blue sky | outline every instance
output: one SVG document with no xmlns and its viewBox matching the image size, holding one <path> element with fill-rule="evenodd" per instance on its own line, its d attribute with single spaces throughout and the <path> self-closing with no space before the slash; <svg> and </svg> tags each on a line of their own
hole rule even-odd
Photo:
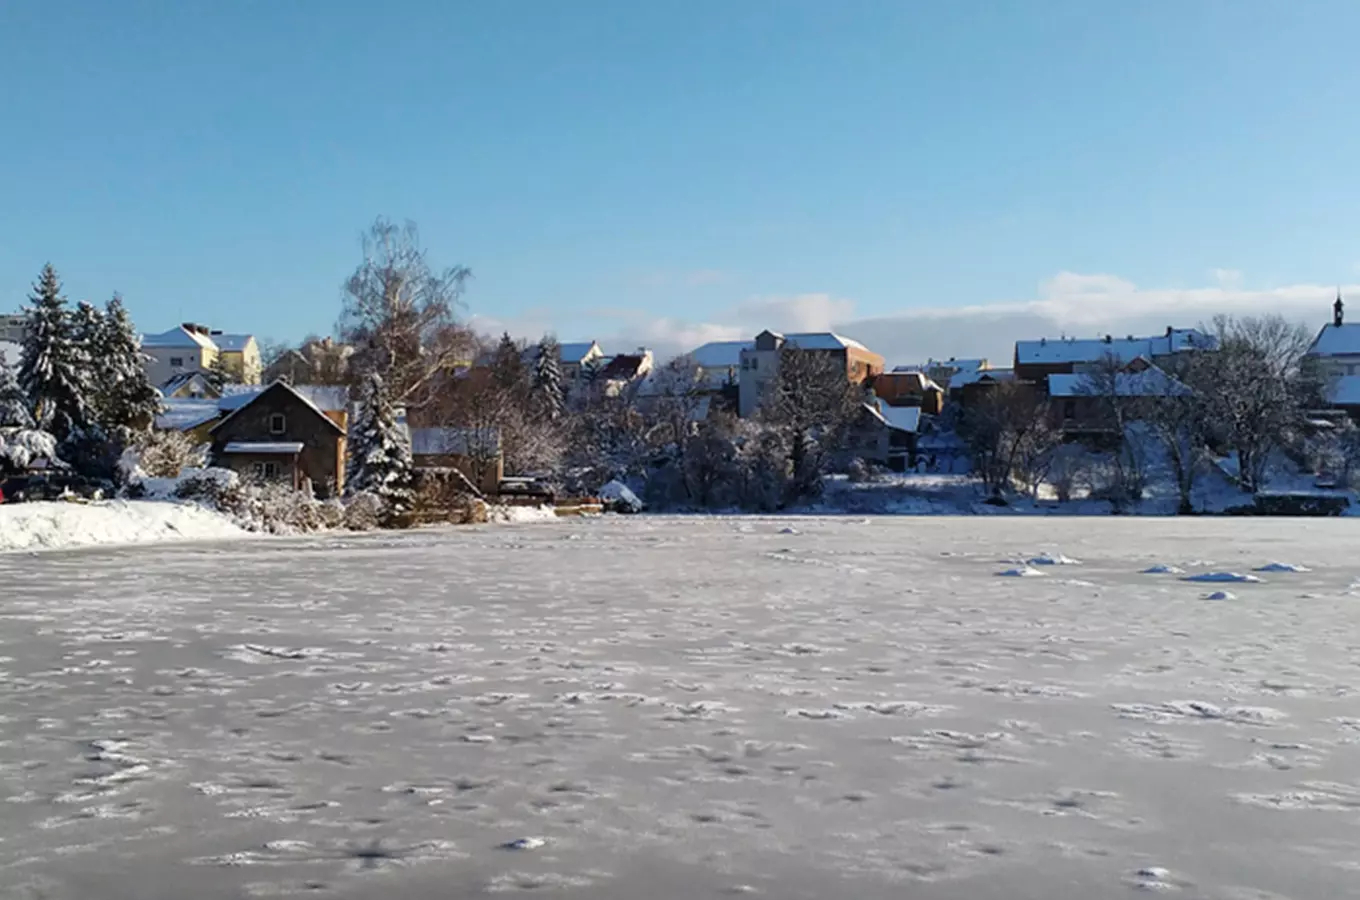
<svg viewBox="0 0 1360 900">
<path fill-rule="evenodd" d="M 119 289 L 143 328 L 158 331 L 186 318 L 284 339 L 331 328 L 342 281 L 358 261 L 360 231 L 378 215 L 417 221 L 436 261 L 474 269 L 467 305 L 478 326 L 671 349 L 768 325 L 789 329 L 836 326 L 892 356 L 998 354 L 1013 337 L 1185 324 L 1221 308 L 1287 311 L 1321 321 L 1336 285 L 1360 281 L 1351 200 L 1360 194 L 1355 105 L 1360 79 L 1348 38 L 1360 30 L 1360 5 L 1349 0 L 1007 0 L 940 3 L 859 0 L 388 2 L 16 2 L 0 9 L 0 211 L 0 307 L 18 306 L 43 261 L 56 263 L 73 298 L 101 299 Z"/>
</svg>

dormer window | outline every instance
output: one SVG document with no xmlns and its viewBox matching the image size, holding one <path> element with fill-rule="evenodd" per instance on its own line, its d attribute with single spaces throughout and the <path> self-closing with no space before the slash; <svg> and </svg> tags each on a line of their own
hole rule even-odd
<svg viewBox="0 0 1360 900">
<path fill-rule="evenodd" d="M 281 413 L 272 413 L 269 418 L 269 430 L 271 435 L 281 435 L 285 433 L 286 429 L 286 417 Z"/>
</svg>

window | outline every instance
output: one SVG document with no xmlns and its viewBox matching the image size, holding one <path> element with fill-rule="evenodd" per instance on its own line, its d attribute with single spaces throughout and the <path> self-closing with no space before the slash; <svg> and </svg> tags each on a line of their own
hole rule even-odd
<svg viewBox="0 0 1360 900">
<path fill-rule="evenodd" d="M 1076 414 L 1076 401 L 1068 399 L 1064 403 L 1063 414 L 1064 418 L 1069 420 L 1075 418 Z"/>
<path fill-rule="evenodd" d="M 271 435 L 282 435 L 286 430 L 286 417 L 281 413 L 272 413 L 269 418 L 269 430 Z"/>
<path fill-rule="evenodd" d="M 263 463 L 264 478 L 268 479 L 278 478 L 279 470 L 278 463 L 271 461 Z"/>
<path fill-rule="evenodd" d="M 183 368 L 184 364 L 184 360 L 183 357 L 170 357 L 169 363 L 172 368 Z"/>
</svg>

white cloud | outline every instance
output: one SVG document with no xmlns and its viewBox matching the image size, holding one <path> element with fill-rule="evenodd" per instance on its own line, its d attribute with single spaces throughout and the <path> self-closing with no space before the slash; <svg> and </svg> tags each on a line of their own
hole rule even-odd
<svg viewBox="0 0 1360 900">
<path fill-rule="evenodd" d="M 707 341 L 749 338 L 765 328 L 788 331 L 835 330 L 861 341 L 886 357 L 890 364 L 936 358 L 985 356 L 996 365 L 1008 365 L 1016 339 L 1067 336 L 1087 337 L 1159 333 L 1168 326 L 1185 327 L 1207 322 L 1217 314 L 1250 315 L 1278 313 L 1319 327 L 1330 318 L 1336 286 L 1304 284 L 1249 290 L 1242 287 L 1242 274 L 1231 270 L 1212 270 L 1213 285 L 1189 288 L 1144 288 L 1114 275 L 1061 272 L 1040 284 L 1034 298 L 961 307 L 920 307 L 889 315 L 860 317 L 853 300 L 823 293 L 753 297 L 734 305 L 732 313 L 709 323 L 668 317 L 646 320 L 633 313 L 618 318 L 614 334 L 593 334 L 610 353 L 648 345 L 662 358 L 689 350 Z M 537 335 L 550 326 L 535 315 L 523 331 L 507 325 L 514 334 Z M 556 326 L 567 337 L 574 337 L 577 330 L 562 320 Z M 1360 285 L 1342 286 L 1343 293 L 1360 295 Z"/>
</svg>

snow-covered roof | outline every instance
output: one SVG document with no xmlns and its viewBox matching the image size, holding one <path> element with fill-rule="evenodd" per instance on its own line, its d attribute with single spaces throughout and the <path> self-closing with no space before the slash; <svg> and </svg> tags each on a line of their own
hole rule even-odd
<svg viewBox="0 0 1360 900">
<path fill-rule="evenodd" d="M 559 361 L 566 363 L 582 363 L 588 358 L 604 356 L 597 343 L 593 340 L 584 342 L 569 342 L 559 344 Z M 532 344 L 522 352 L 521 357 L 524 362 L 529 363 L 538 358 L 539 348 L 537 344 Z"/>
<path fill-rule="evenodd" d="M 180 326 L 158 334 L 143 334 L 142 339 L 142 348 L 162 348 L 166 349 L 185 348 L 217 349 L 217 345 L 212 338 L 197 332 L 188 330 Z"/>
<path fill-rule="evenodd" d="M 416 456 L 439 455 L 453 455 L 472 456 L 475 451 L 494 454 L 499 450 L 500 441 L 498 429 L 478 429 L 447 427 L 410 428 L 411 453 Z"/>
<path fill-rule="evenodd" d="M 159 386 L 159 390 L 162 396 L 168 397 L 188 385 L 196 383 L 202 394 L 212 393 L 210 385 L 202 372 L 195 371 L 176 374 Z"/>
<path fill-rule="evenodd" d="M 706 369 L 718 369 L 735 368 L 740 366 L 742 350 L 754 348 L 754 341 L 744 340 L 735 341 L 715 341 L 704 344 L 684 355 L 696 365 Z"/>
<path fill-rule="evenodd" d="M 798 349 L 813 350 L 823 350 L 856 349 L 870 352 L 866 346 L 856 340 L 831 332 L 808 332 L 806 333 L 791 333 L 782 335 L 785 341 L 797 345 Z"/>
<path fill-rule="evenodd" d="M 211 338 L 221 352 L 243 352 L 255 336 L 248 334 L 213 334 Z"/>
<path fill-rule="evenodd" d="M 1344 323 L 1340 325 L 1328 324 L 1322 328 L 1309 350 L 1309 355 L 1320 356 L 1341 356 L 1360 355 L 1360 323 Z"/>
<path fill-rule="evenodd" d="M 334 390 L 346 391 L 346 405 L 342 405 L 331 410 L 336 411 L 347 409 L 347 391 L 344 387 L 292 386 L 283 381 L 276 381 L 268 386 L 242 386 L 249 390 L 225 393 L 218 403 L 219 409 L 228 414 L 212 429 L 215 432 L 246 407 L 271 390 L 278 389 L 290 392 L 337 431 L 343 433 L 343 429 L 313 400 L 313 391 L 319 399 L 334 398 L 335 395 L 327 392 Z"/>
<path fill-rule="evenodd" d="M 349 406 L 349 392 L 347 386 L 317 385 L 288 385 L 293 392 L 319 410 L 327 412 L 346 411 Z M 225 385 L 219 407 L 224 412 L 234 411 L 248 404 L 267 389 L 271 385 Z"/>
<path fill-rule="evenodd" d="M 1140 372 L 1121 372 L 1116 374 L 1114 387 L 1117 396 L 1134 397 L 1158 397 L 1183 396 L 1191 392 L 1188 387 L 1153 365 Z M 1048 376 L 1049 396 L 1058 397 L 1089 396 L 1103 391 L 1089 374 L 1060 374 Z"/>
<path fill-rule="evenodd" d="M 300 453 L 304 446 L 303 442 L 259 442 L 243 441 L 241 442 L 229 442 L 225 444 L 223 452 L 228 453 L 255 454 L 293 454 Z"/>
<path fill-rule="evenodd" d="M 933 370 L 951 369 L 956 373 L 970 372 L 985 369 L 988 363 L 987 359 L 960 359 L 938 360 L 931 359 L 922 364 L 897 365 L 893 369 L 893 373 L 919 371 L 928 373 Z"/>
<path fill-rule="evenodd" d="M 179 399 L 174 398 L 163 401 L 163 411 L 155 417 L 155 425 L 156 429 L 183 431 L 191 429 L 217 418 L 219 414 L 218 400 L 212 399 Z"/>
<path fill-rule="evenodd" d="M 1332 405 L 1349 407 L 1360 406 L 1360 375 L 1348 375 L 1338 377 L 1329 387 L 1327 393 L 1327 399 Z"/>
<path fill-rule="evenodd" d="M 880 398 L 875 398 L 874 402 L 864 404 L 866 409 L 877 418 L 890 428 L 904 432 L 915 433 L 919 430 L 922 412 L 920 407 L 892 407 Z"/>
<path fill-rule="evenodd" d="M 1153 337 L 1134 337 L 1082 340 L 1069 338 L 1016 341 L 1015 358 L 1018 365 L 1052 365 L 1097 362 L 1111 355 L 1121 362 L 1128 362 L 1141 356 L 1149 359 L 1197 349 L 1214 349 L 1217 345 L 1216 339 L 1196 329 L 1169 329 L 1166 334 Z"/>
</svg>

